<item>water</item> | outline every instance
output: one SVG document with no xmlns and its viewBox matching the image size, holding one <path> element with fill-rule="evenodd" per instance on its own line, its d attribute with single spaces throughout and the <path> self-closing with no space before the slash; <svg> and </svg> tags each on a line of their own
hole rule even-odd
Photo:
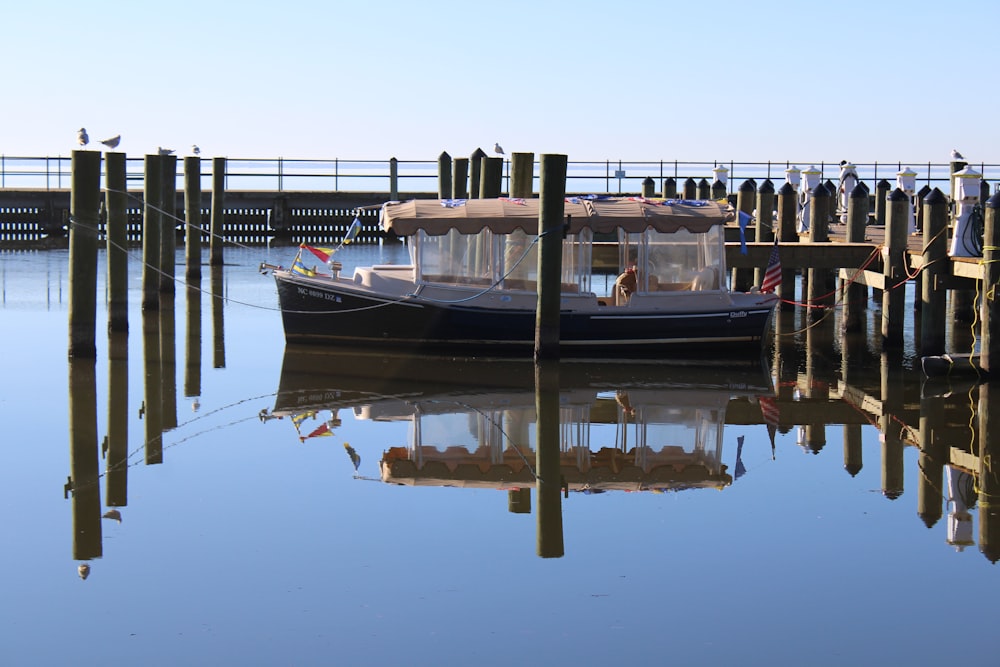
<svg viewBox="0 0 1000 667">
<path fill-rule="evenodd" d="M 150 665 L 621 664 L 659 659 L 675 664 L 992 664 L 998 570 L 981 552 L 979 485 L 965 487 L 973 543 L 960 550 L 948 543 L 948 506 L 930 529 L 917 514 L 928 479 L 943 484 L 898 427 L 880 429 L 862 401 L 845 401 L 836 359 L 790 358 L 776 386 L 782 411 L 773 449 L 755 401 L 775 394 L 766 373 L 753 370 L 670 372 L 646 368 L 566 371 L 562 414 L 621 415 L 621 385 L 634 401 L 665 378 L 680 386 L 683 398 L 638 405 L 636 415 L 666 423 L 690 402 L 724 400 L 726 423 L 712 432 L 713 408 L 703 407 L 708 460 L 719 435 L 724 480 L 717 488 L 569 494 L 560 498 L 562 558 L 538 555 L 554 538 L 539 527 L 539 497 L 531 491 L 530 513 L 512 513 L 507 489 L 384 484 L 379 463 L 391 447 L 406 447 L 415 429 L 405 420 L 372 421 L 366 416 L 393 414 L 384 395 L 405 393 L 402 405 L 421 405 L 423 442 L 450 437 L 472 449 L 479 432 L 513 438 L 515 407 L 534 395 L 521 370 L 446 364 L 419 368 L 416 381 L 378 377 L 373 368 L 398 369 L 390 359 L 332 358 L 285 353 L 273 282 L 256 271 L 259 261 L 289 264 L 293 249 L 231 249 L 219 289 L 229 301 L 213 313 L 210 272 L 205 268 L 195 346 L 189 346 L 187 295 L 179 288 L 175 304 L 173 363 L 151 363 L 140 314 L 138 262 L 132 264 L 127 364 L 111 361 L 101 328 L 96 365 L 74 363 L 72 404 L 68 399 L 66 251 L 10 252 L 0 255 L 0 335 L 7 346 L 0 367 L 6 381 L 0 404 L 4 436 L 0 494 L 6 537 L 0 561 L 4 584 L 0 639 L 6 664 Z M 952 459 L 978 465 L 963 449 L 973 438 L 976 387 L 956 381 L 947 398 L 922 398 L 919 377 L 903 369 L 886 397 L 900 420 L 915 423 L 921 405 L 945 400 Z M 639 434 L 634 416 L 628 425 L 595 424 L 588 442 L 596 463 L 600 448 Z M 395 261 L 400 249 L 356 246 L 339 255 L 346 265 Z M 127 468 L 113 463 L 120 452 L 99 453 L 103 438 L 124 415 Z M 296 428 L 291 416 L 309 405 L 336 407 L 333 435 L 306 437 L 334 415 L 325 408 Z M 866 362 L 857 386 L 878 397 L 878 361 Z M 79 433 L 81 415 L 97 417 L 91 447 Z M 584 375 L 603 378 L 591 397 L 578 400 Z M 864 461 L 855 477 L 844 471 L 846 450 Z M 660 424 L 646 435 L 679 434 L 685 428 Z M 163 439 L 149 437 L 150 419 L 164 425 Z M 125 377 L 127 400 L 108 404 Z M 97 484 L 84 485 L 87 465 L 96 466 Z M 147 376 L 155 365 L 161 404 Z M 443 428 L 456 421 L 466 428 L 447 437 Z M 501 451 L 477 459 L 484 470 Z M 844 444 L 852 428 L 861 440 Z M 98 518 L 115 509 L 122 519 Z"/>
</svg>

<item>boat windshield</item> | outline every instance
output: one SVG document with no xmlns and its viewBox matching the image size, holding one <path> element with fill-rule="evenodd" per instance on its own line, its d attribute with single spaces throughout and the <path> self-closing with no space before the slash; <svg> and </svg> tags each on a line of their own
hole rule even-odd
<svg viewBox="0 0 1000 667">
<path fill-rule="evenodd" d="M 691 232 L 683 228 L 674 232 L 664 233 L 649 229 L 640 233 L 620 233 L 620 271 L 632 266 L 638 267 L 638 291 L 713 290 L 724 289 L 726 284 L 723 227 L 715 226 L 702 233 Z"/>
</svg>

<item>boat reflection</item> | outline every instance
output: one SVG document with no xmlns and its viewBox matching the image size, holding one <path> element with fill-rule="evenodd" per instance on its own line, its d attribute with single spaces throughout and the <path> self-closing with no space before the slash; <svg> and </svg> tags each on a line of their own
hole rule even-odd
<svg viewBox="0 0 1000 667">
<path fill-rule="evenodd" d="M 266 417 L 289 418 L 301 439 L 323 434 L 339 423 L 339 410 L 350 409 L 357 420 L 409 423 L 409 442 L 390 445 L 381 455 L 379 466 L 381 481 L 392 484 L 518 490 L 535 485 L 538 417 L 534 365 L 528 361 L 340 355 L 287 348 L 275 407 Z M 673 491 L 692 488 L 724 488 L 734 481 L 722 459 L 727 408 L 732 401 L 747 402 L 774 395 L 769 377 L 761 365 L 751 364 L 735 369 L 729 364 L 724 372 L 696 365 L 597 364 L 580 362 L 560 364 L 557 370 L 559 481 L 564 492 L 600 493 L 607 491 Z M 325 411 L 331 415 L 315 429 L 303 430 L 303 423 Z"/>
</svg>

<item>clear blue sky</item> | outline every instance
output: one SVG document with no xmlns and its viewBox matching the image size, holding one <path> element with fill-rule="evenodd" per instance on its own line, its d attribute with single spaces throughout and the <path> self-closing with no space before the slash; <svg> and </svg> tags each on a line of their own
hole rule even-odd
<svg viewBox="0 0 1000 667">
<path fill-rule="evenodd" d="M 505 2 L 344 0 L 87 2 L 33 0 L 6 4 L 2 11 L 3 101 L 0 105 L 0 153 L 17 156 L 66 155 L 76 147 L 76 129 L 86 126 L 92 142 L 121 133 L 120 150 L 136 156 L 167 146 L 182 154 L 198 143 L 203 156 L 431 160 L 444 151 L 458 157 L 500 142 L 508 152 L 566 153 L 570 160 L 683 160 L 827 162 L 946 162 L 953 147 L 974 163 L 1000 161 L 1000 88 L 991 82 L 1000 62 L 1000 0 L 977 0 L 949 3 L 927 0 L 698 2 L 509 0 Z"/>
</svg>

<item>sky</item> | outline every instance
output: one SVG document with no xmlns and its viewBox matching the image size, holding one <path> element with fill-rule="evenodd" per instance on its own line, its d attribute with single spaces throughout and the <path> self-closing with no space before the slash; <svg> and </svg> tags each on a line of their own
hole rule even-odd
<svg viewBox="0 0 1000 667">
<path fill-rule="evenodd" d="M 500 143 L 507 152 L 563 153 L 572 161 L 669 161 L 946 163 L 955 147 L 972 163 L 1000 163 L 1000 88 L 989 82 L 1000 64 L 1000 2 L 993 0 L 955 2 L 878 0 L 826 2 L 622 0 L 393 1 L 294 0 L 229 2 L 174 0 L 168 2 L 31 0 L 0 8 L 3 95 L 0 104 L 0 155 L 59 156 L 77 149 L 77 129 L 86 127 L 92 143 L 120 133 L 119 150 L 137 156 L 165 147 L 184 155 L 197 143 L 204 157 L 434 160 L 444 151 L 455 158 Z"/>
</svg>

